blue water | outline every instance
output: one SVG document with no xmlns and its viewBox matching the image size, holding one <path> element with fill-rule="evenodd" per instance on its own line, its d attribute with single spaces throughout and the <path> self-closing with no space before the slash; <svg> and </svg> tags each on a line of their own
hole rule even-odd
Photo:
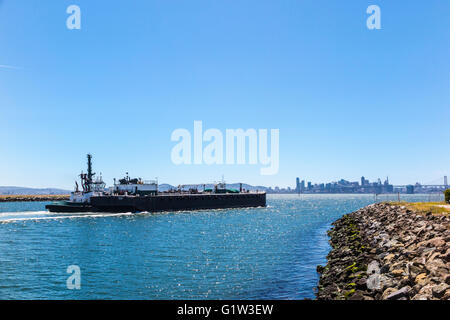
<svg viewBox="0 0 450 320">
<path fill-rule="evenodd" d="M 332 222 L 344 214 L 374 202 L 374 195 L 268 195 L 268 208 L 262 208 L 148 214 L 109 215 L 105 214 L 49 214 L 44 211 L 45 202 L 33 203 L 0 203 L 0 299 L 291 299 L 314 298 L 314 290 L 318 280 L 316 265 L 325 263 L 329 248 L 326 232 Z M 66 281 L 69 276 L 66 272 L 68 265 L 78 265 L 81 270 L 81 290 L 67 290 Z M 413 195 L 409 200 L 429 200 L 428 196 Z"/>
</svg>

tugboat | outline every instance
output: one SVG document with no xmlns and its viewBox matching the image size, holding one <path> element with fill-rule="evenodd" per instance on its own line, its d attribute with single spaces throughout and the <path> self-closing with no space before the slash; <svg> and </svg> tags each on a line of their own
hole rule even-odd
<svg viewBox="0 0 450 320">
<path fill-rule="evenodd" d="M 75 191 L 71 193 L 69 201 L 59 201 L 45 206 L 51 212 L 108 212 L 112 213 L 139 212 L 152 212 L 209 209 L 253 207 L 266 207 L 266 192 L 251 192 L 242 190 L 242 183 L 239 191 L 234 189 L 227 189 L 224 181 L 215 185 L 213 189 L 206 189 L 204 184 L 203 191 L 192 189 L 187 193 L 181 191 L 173 192 L 158 192 L 158 181 L 145 181 L 139 178 L 133 180 L 127 175 L 117 183 L 115 178 L 113 187 L 106 189 L 101 176 L 94 180 L 95 173 L 92 172 L 92 155 L 88 154 L 87 159 L 88 169 L 86 175 L 83 171 L 80 175 L 82 190 L 80 191 L 77 181 Z"/>
<path fill-rule="evenodd" d="M 103 181 L 101 175 L 94 181 L 95 173 L 92 172 L 92 154 L 87 154 L 87 173 L 82 172 L 79 176 L 81 181 L 82 191 L 79 190 L 78 182 L 75 182 L 75 191 L 71 193 L 69 201 L 61 201 L 55 202 L 46 206 L 46 209 L 52 212 L 96 212 L 95 208 L 90 203 L 90 197 L 104 195 L 106 185 Z"/>
</svg>

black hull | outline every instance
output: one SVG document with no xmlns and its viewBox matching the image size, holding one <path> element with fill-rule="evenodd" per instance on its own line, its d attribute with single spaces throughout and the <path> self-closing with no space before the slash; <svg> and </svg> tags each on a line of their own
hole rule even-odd
<svg viewBox="0 0 450 320">
<path fill-rule="evenodd" d="M 66 213 L 70 213 L 89 212 L 96 212 L 96 210 L 93 206 L 86 204 L 82 204 L 72 203 L 68 201 L 63 201 L 65 202 L 58 202 L 47 205 L 46 206 L 45 208 L 51 212 Z"/>
<path fill-rule="evenodd" d="M 111 213 L 142 212 L 182 211 L 193 210 L 216 209 L 234 208 L 261 207 L 266 207 L 266 193 L 240 193 L 238 194 L 202 194 L 168 195 L 170 194 L 151 196 L 102 196 L 92 197 L 90 205 L 86 205 L 72 204 L 69 202 L 47 205 L 46 208 L 51 212 L 107 212 Z"/>
</svg>

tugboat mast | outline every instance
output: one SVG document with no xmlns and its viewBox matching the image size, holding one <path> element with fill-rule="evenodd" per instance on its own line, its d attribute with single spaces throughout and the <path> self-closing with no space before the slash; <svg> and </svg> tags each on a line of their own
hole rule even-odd
<svg viewBox="0 0 450 320">
<path fill-rule="evenodd" d="M 92 172 L 92 156 L 91 154 L 87 154 L 87 164 L 88 166 L 87 171 L 87 188 L 89 193 L 91 190 L 91 185 L 93 182 L 93 176 L 96 174 Z"/>
<path fill-rule="evenodd" d="M 80 174 L 81 182 L 83 190 L 84 193 L 88 193 L 92 191 L 92 186 L 94 182 L 93 179 L 95 173 L 92 172 L 92 156 L 91 154 L 87 154 L 87 158 L 88 172 L 87 174 L 82 173 Z"/>
</svg>

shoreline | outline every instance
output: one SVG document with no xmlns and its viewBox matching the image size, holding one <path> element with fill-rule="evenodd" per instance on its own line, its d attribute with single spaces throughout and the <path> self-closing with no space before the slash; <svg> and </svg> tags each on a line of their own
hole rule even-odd
<svg viewBox="0 0 450 320">
<path fill-rule="evenodd" d="M 450 300 L 450 217 L 448 213 L 438 215 L 431 212 L 412 211 L 407 205 L 383 203 L 376 203 L 346 215 L 332 223 L 333 227 L 328 232 L 332 249 L 328 254 L 326 266 L 318 266 L 317 271 L 320 275 L 317 293 L 317 300 Z"/>
<path fill-rule="evenodd" d="M 32 202 L 51 201 L 57 201 L 68 200 L 70 196 L 68 195 L 0 195 L 0 203 L 5 202 Z"/>
</svg>

